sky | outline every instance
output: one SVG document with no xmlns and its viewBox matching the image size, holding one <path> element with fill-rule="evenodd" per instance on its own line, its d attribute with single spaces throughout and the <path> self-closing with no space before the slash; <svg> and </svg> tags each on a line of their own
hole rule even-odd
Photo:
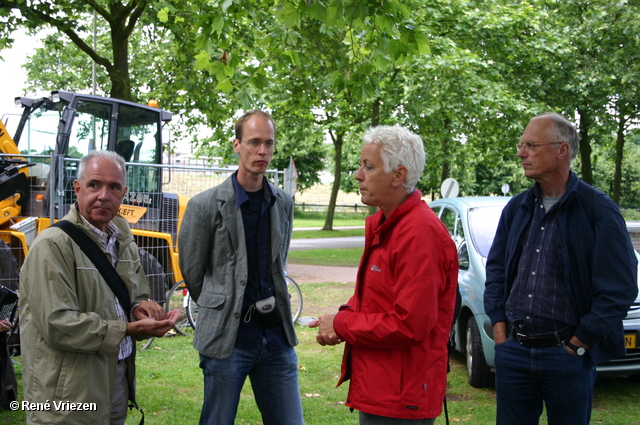
<svg viewBox="0 0 640 425">
<path fill-rule="evenodd" d="M 26 61 L 27 55 L 33 53 L 39 42 L 38 37 L 29 37 L 23 32 L 16 32 L 14 35 L 15 41 L 12 48 L 0 51 L 0 72 L 2 84 L 2 89 L 0 92 L 0 118 L 4 123 L 9 118 L 9 130 L 11 133 L 11 122 L 17 124 L 18 117 L 9 117 L 5 114 L 17 114 L 21 113 L 21 109 L 15 107 L 14 102 L 15 97 L 23 95 L 23 90 L 25 86 L 25 70 L 21 67 Z"/>
</svg>

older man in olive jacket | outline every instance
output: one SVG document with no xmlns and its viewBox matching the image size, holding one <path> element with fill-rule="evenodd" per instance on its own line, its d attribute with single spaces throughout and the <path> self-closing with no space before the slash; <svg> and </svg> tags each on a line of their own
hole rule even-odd
<svg viewBox="0 0 640 425">
<path fill-rule="evenodd" d="M 135 401 L 135 344 L 131 337 L 162 336 L 175 324 L 175 312 L 167 314 L 155 301 L 148 301 L 148 286 L 133 236 L 125 219 L 116 214 L 126 191 L 124 160 L 115 153 L 107 151 L 93 151 L 81 160 L 74 187 L 78 200 L 63 219 L 74 224 L 95 242 L 114 266 L 123 281 L 133 306 L 128 318 L 123 312 L 122 305 L 93 263 L 74 241 L 59 227 L 51 227 L 41 232 L 31 246 L 22 269 L 20 279 L 20 321 L 24 400 L 35 407 L 26 411 L 28 424 L 49 424 L 53 423 L 81 425 L 123 424 L 127 415 L 127 400 Z"/>
</svg>

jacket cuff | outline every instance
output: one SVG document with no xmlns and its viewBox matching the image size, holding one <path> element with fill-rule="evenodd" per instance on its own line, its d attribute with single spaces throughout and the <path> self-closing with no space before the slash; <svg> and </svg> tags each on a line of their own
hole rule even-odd
<svg viewBox="0 0 640 425">
<path fill-rule="evenodd" d="M 104 338 L 101 346 L 97 354 L 108 356 L 118 356 L 121 341 L 125 338 L 126 334 L 127 323 L 119 320 L 107 320 L 107 332 Z"/>
<path fill-rule="evenodd" d="M 574 333 L 574 334 L 579 340 L 585 344 L 587 344 L 590 348 L 595 346 L 602 338 L 593 338 L 584 325 L 580 325 Z"/>
</svg>

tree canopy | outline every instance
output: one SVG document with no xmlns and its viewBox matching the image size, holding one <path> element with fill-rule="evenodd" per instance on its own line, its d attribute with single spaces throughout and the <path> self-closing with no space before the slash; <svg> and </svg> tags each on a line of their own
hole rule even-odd
<svg viewBox="0 0 640 425">
<path fill-rule="evenodd" d="M 190 140 L 195 150 L 204 156 L 220 156 L 232 163 L 231 126 L 238 111 L 259 108 L 272 112 L 278 124 L 278 145 L 273 165 L 283 169 L 293 156 L 301 176 L 301 190 L 317 182 L 320 170 L 331 169 L 335 177 L 333 203 L 339 188 L 354 190 L 352 174 L 357 166 L 362 132 L 371 125 L 405 125 L 422 136 L 428 156 L 425 172 L 418 188 L 437 198 L 440 184 L 447 177 L 457 178 L 463 195 L 500 194 L 501 185 L 508 182 L 514 194 L 531 184 L 523 177 L 514 149 L 528 120 L 537 113 L 555 110 L 577 123 L 582 144 L 576 166 L 582 179 L 602 189 L 622 205 L 638 207 L 639 182 L 637 132 L 640 91 L 635 83 L 639 65 L 640 5 L 631 0 L 528 0 L 432 0 L 426 1 L 368 0 L 216 0 L 135 0 L 125 3 L 114 0 L 93 0 L 85 2 L 0 0 L 0 47 L 9 45 L 12 31 L 20 26 L 33 30 L 47 26 L 55 29 L 27 65 L 31 90 L 58 88 L 87 91 L 91 61 L 99 66 L 97 85 L 102 93 L 139 102 L 152 97 L 179 116 L 178 137 Z M 94 12 L 96 19 L 96 48 L 92 48 Z"/>
</svg>

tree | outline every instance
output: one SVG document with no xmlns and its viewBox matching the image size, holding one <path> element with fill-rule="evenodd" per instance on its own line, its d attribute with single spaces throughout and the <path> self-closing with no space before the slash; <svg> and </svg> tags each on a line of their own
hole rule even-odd
<svg viewBox="0 0 640 425">
<path fill-rule="evenodd" d="M 141 17 L 148 8 L 149 2 L 145 0 L 134 0 L 127 3 L 116 1 L 103 2 L 96 0 L 80 2 L 69 0 L 45 1 L 28 1 L 0 0 L 0 8 L 3 12 L 0 17 L 4 30 L 1 35 L 4 40 L 10 37 L 10 32 L 19 25 L 34 30 L 46 27 L 51 27 L 64 34 L 83 52 L 93 61 L 106 70 L 111 84 L 110 93 L 111 97 L 133 101 L 131 90 L 131 82 L 129 70 L 129 41 Z M 109 28 L 111 50 L 102 54 L 92 47 L 86 39 L 91 30 L 87 24 L 94 13 Z"/>
</svg>

